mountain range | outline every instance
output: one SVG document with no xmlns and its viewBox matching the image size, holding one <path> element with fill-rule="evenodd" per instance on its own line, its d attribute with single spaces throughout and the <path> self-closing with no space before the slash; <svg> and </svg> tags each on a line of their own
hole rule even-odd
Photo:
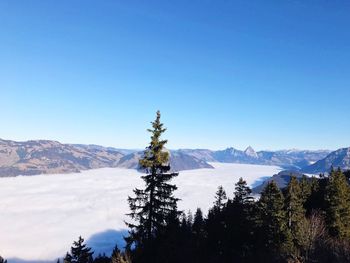
<svg viewBox="0 0 350 263">
<path fill-rule="evenodd" d="M 306 173 L 310 173 L 312 174 L 328 172 L 331 168 L 332 167 L 337 168 L 339 167 L 344 170 L 349 170 L 350 168 L 350 147 L 348 148 L 342 148 L 332 152 L 324 158 L 310 165 L 303 168 L 302 171 Z"/>
<path fill-rule="evenodd" d="M 315 151 L 305 150 L 295 150 L 263 151 L 259 151 L 257 152 L 250 146 L 243 151 L 231 147 L 224 150 L 213 151 L 201 149 L 199 150 L 184 149 L 179 151 L 183 152 L 187 154 L 208 162 L 238 163 L 247 164 L 269 165 L 273 165 L 280 166 L 286 169 L 290 169 L 299 170 L 316 162 L 326 157 L 330 152 L 329 150 L 319 150 Z"/>
<path fill-rule="evenodd" d="M 39 174 L 62 173 L 78 172 L 82 170 L 93 169 L 107 167 L 116 167 L 134 169 L 138 169 L 138 161 L 144 152 L 139 150 L 121 149 L 96 145 L 72 144 L 63 144 L 56 141 L 46 140 L 36 140 L 21 142 L 0 139 L 0 176 L 32 175 Z M 205 168 L 213 168 L 211 162 L 234 163 L 267 165 L 276 165 L 290 170 L 313 174 L 327 172 L 331 166 L 340 167 L 343 169 L 350 169 L 350 148 L 344 148 L 333 152 L 326 150 L 311 151 L 307 150 L 256 151 L 250 146 L 243 151 L 231 147 L 223 150 L 214 151 L 206 149 L 189 149 L 169 150 L 170 154 L 170 164 L 172 171 L 176 171 Z"/>
<path fill-rule="evenodd" d="M 22 142 L 18 142 L 0 139 L 0 177 L 8 176 L 25 175 L 78 172 L 82 170 L 93 169 L 107 167 L 117 167 L 134 169 L 138 169 L 138 159 L 142 156 L 142 152 L 124 149 L 119 149 L 94 145 L 70 144 L 63 144 L 56 141 L 42 140 L 37 140 Z M 193 156 L 188 155 L 184 153 L 175 151 L 170 151 L 170 164 L 173 171 L 204 168 L 213 168 L 210 164 Z"/>
</svg>

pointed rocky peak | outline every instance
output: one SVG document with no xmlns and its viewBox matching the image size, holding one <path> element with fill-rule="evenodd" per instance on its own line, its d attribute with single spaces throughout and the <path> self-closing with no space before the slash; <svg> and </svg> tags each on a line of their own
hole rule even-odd
<svg viewBox="0 0 350 263">
<path fill-rule="evenodd" d="M 244 152 L 245 154 L 249 156 L 254 158 L 258 158 L 258 156 L 254 149 L 250 146 L 248 146 Z"/>
</svg>

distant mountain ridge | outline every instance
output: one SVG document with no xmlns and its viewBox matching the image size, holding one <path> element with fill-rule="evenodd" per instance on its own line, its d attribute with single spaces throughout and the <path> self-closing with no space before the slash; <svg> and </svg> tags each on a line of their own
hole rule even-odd
<svg viewBox="0 0 350 263">
<path fill-rule="evenodd" d="M 275 175 L 271 177 L 266 179 L 261 185 L 257 186 L 252 189 L 254 193 L 260 193 L 264 188 L 267 184 L 267 183 L 271 181 L 275 181 L 279 188 L 283 188 L 287 186 L 292 176 L 293 176 L 300 180 L 303 176 L 303 174 L 313 174 L 313 175 L 322 173 L 322 174 L 331 172 L 332 167 L 335 169 L 339 168 L 344 171 L 350 171 L 350 147 L 347 148 L 342 148 L 332 152 L 328 154 L 325 158 L 321 159 L 310 165 L 306 166 L 298 171 L 294 170 L 286 170 L 282 171 Z"/>
<path fill-rule="evenodd" d="M 331 167 L 338 168 L 338 167 L 342 169 L 343 170 L 350 170 L 350 147 L 346 148 L 342 148 L 332 152 L 324 158 L 310 165 L 303 168 L 302 171 L 306 173 L 313 173 L 311 174 L 329 172 L 331 168 Z"/>
<path fill-rule="evenodd" d="M 0 176 L 29 175 L 48 173 L 61 173 L 78 172 L 82 170 L 106 167 L 115 167 L 123 155 L 123 154 L 117 151 L 105 148 L 98 149 L 96 148 L 88 150 L 84 147 L 74 146 L 67 144 L 62 144 L 56 141 L 42 140 L 19 142 L 4 140 L 0 140 Z"/>
<path fill-rule="evenodd" d="M 111 147 L 105 147 L 97 145 L 71 144 L 63 144 L 56 141 L 44 140 L 37 140 L 22 142 L 18 142 L 0 139 L 0 176 L 31 175 L 53 173 L 63 173 L 78 172 L 82 170 L 109 167 L 116 167 L 132 169 L 138 169 L 138 160 L 141 158 L 143 151 L 138 150 L 122 149 Z M 321 160 L 332 153 L 327 150 L 312 151 L 304 150 L 256 151 L 250 146 L 243 151 L 232 147 L 222 150 L 214 151 L 206 149 L 188 149 L 170 150 L 170 164 L 173 171 L 206 168 L 213 168 L 210 162 L 236 163 L 264 165 L 274 165 L 282 167 L 286 169 L 299 170 L 310 169 Z M 350 162 L 346 161 L 343 166 L 345 166 Z M 332 162 L 334 166 L 337 163 Z M 321 170 L 325 167 L 320 167 Z"/>
<path fill-rule="evenodd" d="M 209 164 L 205 161 L 193 156 L 177 151 L 169 151 L 170 155 L 170 163 L 171 171 L 177 171 L 197 169 L 204 168 L 213 168 L 213 166 Z M 123 156 L 118 163 L 118 167 L 130 169 L 139 169 L 139 159 L 143 156 L 143 151 L 139 151 Z"/>
<path fill-rule="evenodd" d="M 137 169 L 139 159 L 142 155 L 142 152 L 136 152 L 135 150 L 119 149 L 94 145 L 70 144 L 63 144 L 56 141 L 44 140 L 37 140 L 21 142 L 0 139 L 0 177 L 8 176 L 46 174 L 55 173 L 66 173 L 79 172 L 83 170 L 110 167 L 116 167 L 132 169 Z M 176 151 L 170 151 L 170 163 L 173 171 L 206 168 L 213 168 L 210 164 L 195 157 Z"/>
<path fill-rule="evenodd" d="M 290 150 L 268 151 L 259 151 L 257 152 L 250 146 L 243 151 L 231 147 L 224 150 L 214 151 L 201 149 L 197 150 L 179 150 L 196 157 L 210 162 L 237 163 L 249 164 L 266 165 L 273 165 L 280 166 L 286 169 L 293 169 L 298 170 L 326 157 L 330 152 L 329 150 L 319 150 L 315 151 L 305 150 Z"/>
</svg>

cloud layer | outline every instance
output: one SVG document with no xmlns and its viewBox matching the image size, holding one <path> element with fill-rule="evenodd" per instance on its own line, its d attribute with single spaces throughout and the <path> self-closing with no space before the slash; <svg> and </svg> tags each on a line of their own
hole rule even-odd
<svg viewBox="0 0 350 263">
<path fill-rule="evenodd" d="M 2 237 L 0 241 L 0 255 L 8 259 L 17 258 L 28 260 L 53 260 L 64 255 L 79 235 L 83 236 L 96 251 L 109 253 L 116 242 L 121 243 L 125 228 L 124 220 L 128 220 L 125 215 L 129 210 L 126 200 L 127 196 L 132 194 L 132 189 L 136 187 L 142 187 L 143 183 L 138 172 L 134 170 L 115 168 L 104 168 L 100 169 L 85 171 L 79 174 L 65 174 L 30 176 L 23 176 L 0 179 L 1 190 L 0 195 L 0 232 Z M 223 185 L 229 196 L 232 196 L 235 182 L 242 176 L 251 185 L 263 177 L 270 176 L 279 171 L 280 167 L 237 164 L 225 164 L 213 163 L 216 169 L 201 169 L 181 172 L 174 182 L 179 187 L 175 195 L 182 199 L 178 207 L 184 211 L 193 210 L 200 206 L 205 211 L 212 205 L 214 194 L 218 185 Z M 9 263 L 16 261 L 11 259 Z"/>
</svg>

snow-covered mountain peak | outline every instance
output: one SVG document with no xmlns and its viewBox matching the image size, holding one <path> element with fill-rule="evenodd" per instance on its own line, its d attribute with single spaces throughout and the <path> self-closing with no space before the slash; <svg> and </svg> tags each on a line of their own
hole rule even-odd
<svg viewBox="0 0 350 263">
<path fill-rule="evenodd" d="M 244 152 L 245 154 L 249 156 L 254 158 L 258 158 L 258 156 L 254 149 L 250 146 L 248 146 Z"/>
</svg>

